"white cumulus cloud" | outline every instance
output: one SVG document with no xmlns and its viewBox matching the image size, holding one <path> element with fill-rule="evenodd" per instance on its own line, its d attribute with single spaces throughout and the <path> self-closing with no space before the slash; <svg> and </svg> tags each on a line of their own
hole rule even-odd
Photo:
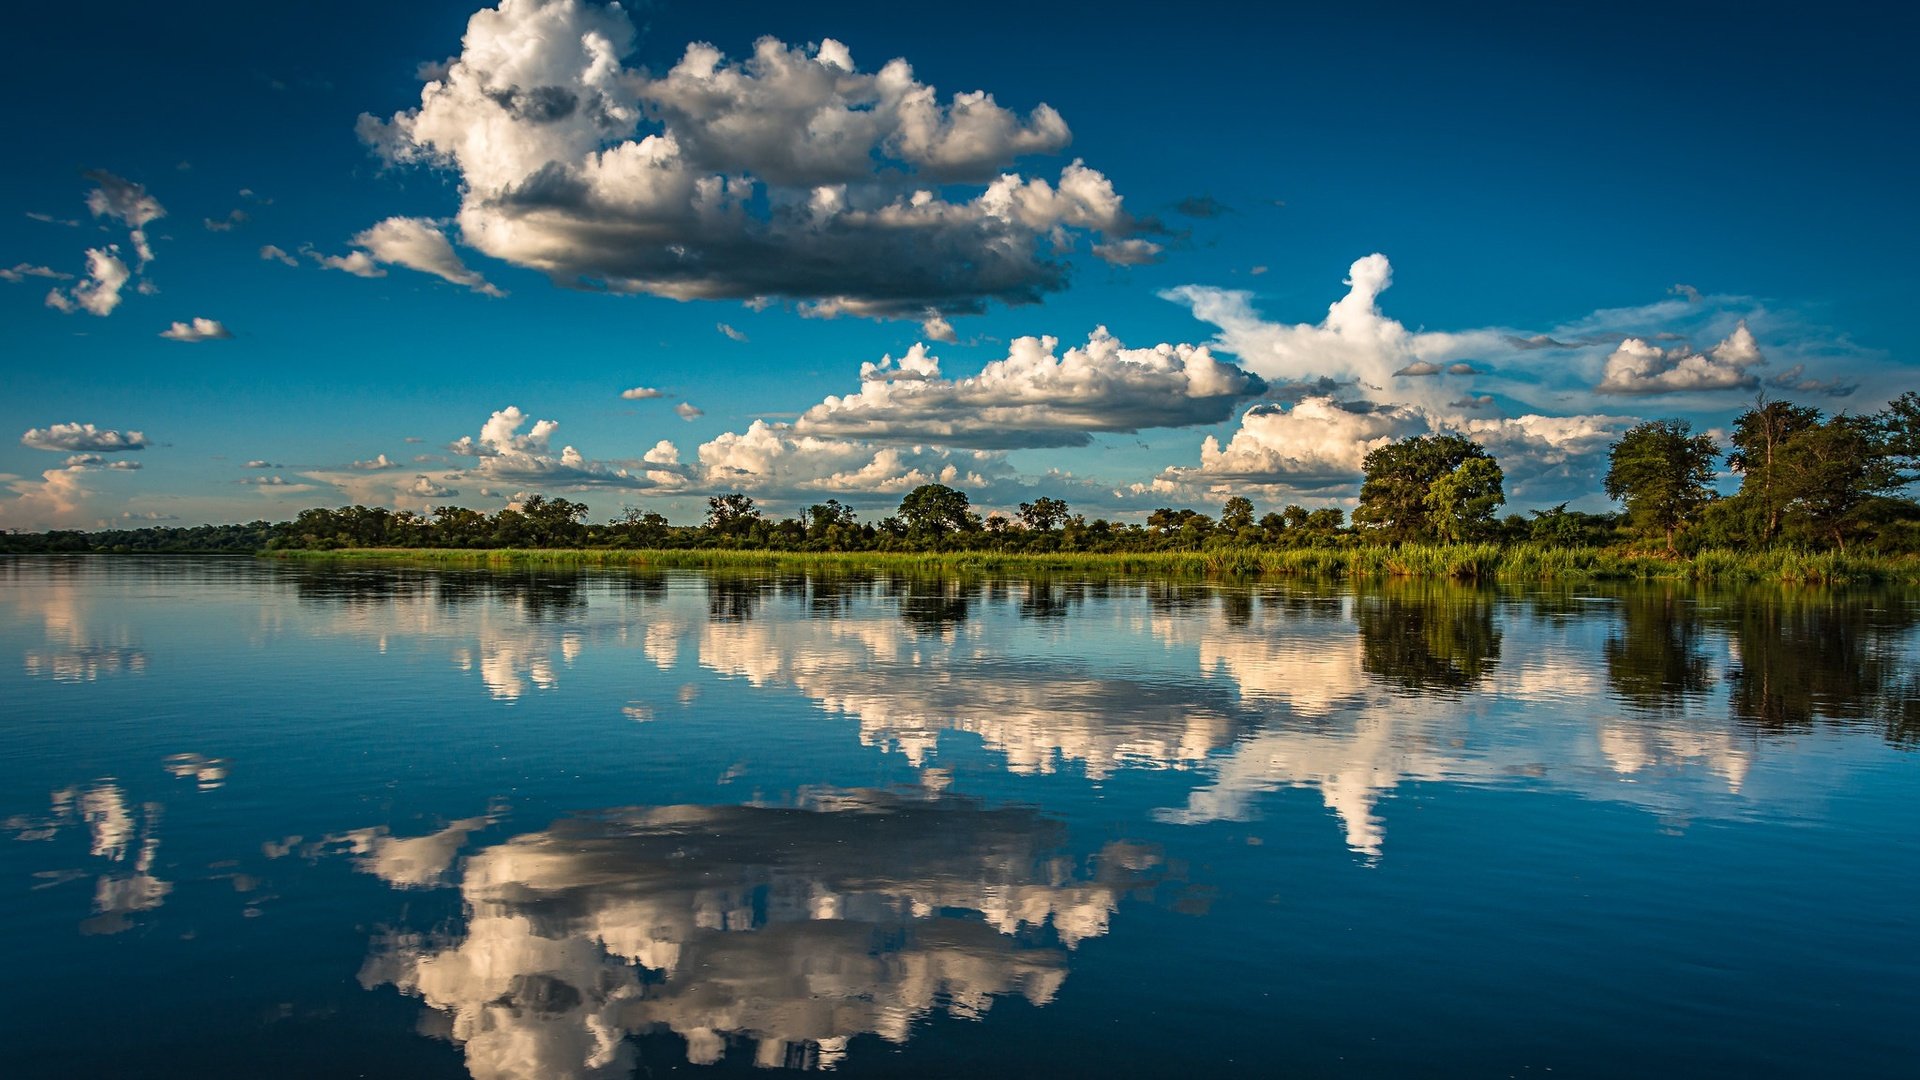
<svg viewBox="0 0 1920 1080">
<path fill-rule="evenodd" d="M 105 453 L 142 450 L 148 444 L 143 432 L 102 429 L 91 423 L 57 423 L 45 428 L 28 429 L 19 440 L 23 446 L 37 449 L 62 452 Z"/>
<path fill-rule="evenodd" d="M 362 116 L 360 134 L 388 161 L 452 169 L 462 180 L 458 224 L 463 242 L 492 257 L 545 272 L 560 284 L 673 297 L 830 303 L 837 310 L 870 317 L 922 318 L 928 308 L 947 315 L 981 311 L 989 301 L 1024 304 L 1065 286 L 1067 269 L 1054 250 L 1091 235 L 1110 259 L 1139 262 L 1153 246 L 1104 175 L 1076 161 L 1051 179 L 1012 172 L 1019 157 L 1060 152 L 1071 139 L 1065 119 L 1042 103 L 1022 117 L 978 90 L 942 98 L 901 59 L 862 72 L 845 45 L 830 39 L 805 47 L 763 37 L 743 61 L 697 42 L 658 77 L 623 63 L 634 47 L 634 28 L 623 8 L 571 1 L 506 0 L 471 17 L 459 56 L 429 73 L 417 105 L 384 119 Z M 951 191 L 958 184 L 977 186 L 971 196 Z"/>
<path fill-rule="evenodd" d="M 1664 348 L 1636 337 L 1624 340 L 1607 359 L 1596 392 L 1605 394 L 1636 395 L 1727 389 L 1751 389 L 1759 385 L 1759 377 L 1750 370 L 1768 363 L 1744 319 L 1729 336 L 1702 353 L 1685 344 Z"/>
<path fill-rule="evenodd" d="M 196 317 L 188 322 L 174 321 L 167 330 L 161 332 L 159 336 L 174 341 L 193 343 L 231 338 L 231 332 L 219 321 L 202 317 Z"/>
<path fill-rule="evenodd" d="M 1087 445 L 1095 433 L 1212 423 L 1230 418 L 1238 401 L 1265 391 L 1265 381 L 1215 357 L 1206 345 L 1163 344 L 1131 350 L 1101 326 L 1081 345 L 1060 352 L 1056 337 L 1020 337 L 1011 343 L 1007 357 L 989 362 L 978 375 L 950 379 L 941 374 L 939 360 L 917 343 L 897 362 L 890 356 L 863 366 L 860 392 L 828 398 L 806 411 L 793 426 L 798 433 L 988 449 Z"/>
</svg>

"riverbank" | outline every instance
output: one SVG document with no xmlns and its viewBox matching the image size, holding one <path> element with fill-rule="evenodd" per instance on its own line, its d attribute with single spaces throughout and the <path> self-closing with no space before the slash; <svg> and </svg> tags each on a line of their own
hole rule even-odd
<svg viewBox="0 0 1920 1080">
<path fill-rule="evenodd" d="M 1676 559 L 1613 549 L 1532 545 L 1461 544 L 1316 548 L 1227 547 L 1195 552 L 1090 553 L 914 552 L 806 552 L 721 549 L 426 549 L 372 548 L 323 551 L 289 550 L 263 552 L 261 557 L 294 561 L 362 561 L 438 567 L 721 569 L 822 569 L 1006 573 L 1072 572 L 1127 575 L 1346 578 L 1423 578 L 1495 582 L 1606 580 L 1669 580 L 1722 583 L 1845 584 L 1920 584 L 1920 557 L 1892 558 L 1783 550 L 1753 553 L 1713 549 Z"/>
</svg>

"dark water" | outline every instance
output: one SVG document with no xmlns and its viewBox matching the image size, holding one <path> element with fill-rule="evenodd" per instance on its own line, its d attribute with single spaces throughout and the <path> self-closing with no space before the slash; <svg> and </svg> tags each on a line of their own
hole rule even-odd
<svg viewBox="0 0 1920 1080">
<path fill-rule="evenodd" d="M 628 1076 L 714 1065 L 905 1075 L 1914 1075 L 1920 971 L 1920 595 L 1905 593 L 1660 588 L 1479 591 L 1427 583 L 1342 587 L 861 577 L 449 573 L 260 565 L 248 560 L 15 560 L 0 563 L 0 952 L 7 960 L 3 1072 L 9 1076 Z"/>
</svg>

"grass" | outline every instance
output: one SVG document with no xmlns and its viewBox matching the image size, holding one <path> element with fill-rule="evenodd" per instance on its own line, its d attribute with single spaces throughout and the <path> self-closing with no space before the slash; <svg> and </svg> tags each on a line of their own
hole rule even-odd
<svg viewBox="0 0 1920 1080">
<path fill-rule="evenodd" d="M 1102 574 L 1192 577 L 1407 578 L 1487 582 L 1535 582 L 1595 580 L 1655 580 L 1726 584 L 1767 582 L 1789 584 L 1920 584 L 1920 558 L 1860 556 L 1780 550 L 1748 553 L 1713 548 L 1679 559 L 1621 549 L 1535 545 L 1452 544 L 1323 548 L 1224 547 L 1204 551 L 1123 553 L 875 552 L 796 552 L 713 549 L 673 550 L 585 549 L 358 549 L 266 552 L 264 557 L 294 560 L 368 561 L 463 568 L 575 568 L 588 567 L 743 570 L 802 568 L 1022 574 L 1065 571 Z"/>
</svg>

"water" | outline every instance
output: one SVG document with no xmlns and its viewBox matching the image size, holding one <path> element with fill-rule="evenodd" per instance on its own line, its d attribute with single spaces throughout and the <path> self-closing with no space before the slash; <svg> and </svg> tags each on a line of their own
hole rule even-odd
<svg viewBox="0 0 1920 1080">
<path fill-rule="evenodd" d="M 1911 1075 L 1920 983 L 1920 596 L 1910 593 L 1590 587 L 1491 592 L 1423 582 L 1356 587 L 850 576 L 456 572 L 287 566 L 232 560 L 78 558 L 0 561 L 0 940 L 13 971 L 1 1007 L 8 1076 L 625 1076 L 694 1068 L 831 1068 L 853 1075 Z"/>
</svg>

